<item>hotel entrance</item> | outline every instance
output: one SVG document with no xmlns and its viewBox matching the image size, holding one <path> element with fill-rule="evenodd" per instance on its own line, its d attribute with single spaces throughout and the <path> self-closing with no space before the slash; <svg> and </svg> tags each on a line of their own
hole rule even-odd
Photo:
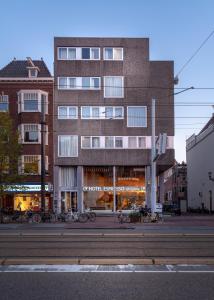
<svg viewBox="0 0 214 300">
<path fill-rule="evenodd" d="M 77 192 L 75 191 L 62 191 L 61 194 L 61 208 L 62 212 L 68 212 L 70 210 L 76 210 L 77 208 Z"/>
</svg>

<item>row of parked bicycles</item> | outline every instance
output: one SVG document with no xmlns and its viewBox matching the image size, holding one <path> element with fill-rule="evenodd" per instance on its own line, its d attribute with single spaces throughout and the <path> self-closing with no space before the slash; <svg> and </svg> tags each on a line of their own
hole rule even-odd
<svg viewBox="0 0 214 300">
<path fill-rule="evenodd" d="M 88 221 L 95 222 L 96 218 L 96 213 L 89 211 L 91 210 L 86 210 L 82 213 L 71 209 L 67 212 L 63 212 L 58 214 L 54 212 L 34 212 L 30 210 L 22 211 L 14 211 L 13 213 L 9 213 L 3 210 L 0 214 L 0 222 L 3 223 L 37 223 L 48 222 L 52 223 L 61 222 L 79 222 L 84 223 Z"/>
</svg>

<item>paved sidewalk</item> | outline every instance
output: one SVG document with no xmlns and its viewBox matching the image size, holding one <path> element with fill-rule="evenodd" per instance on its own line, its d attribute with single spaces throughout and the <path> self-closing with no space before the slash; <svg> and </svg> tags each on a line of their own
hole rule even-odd
<svg viewBox="0 0 214 300">
<path fill-rule="evenodd" d="M 115 216 L 97 216 L 96 221 L 92 222 L 89 221 L 85 223 L 74 222 L 70 223 L 44 223 L 36 224 L 20 223 L 4 224 L 0 224 L 0 233 L 11 231 L 11 230 L 20 231 L 26 230 L 33 231 L 37 230 L 42 231 L 47 231 L 57 232 L 61 231 L 78 232 L 96 232 L 135 233 L 176 233 L 187 234 L 185 233 L 202 234 L 206 233 L 210 234 L 214 234 L 214 215 L 186 215 L 184 216 L 165 216 L 163 222 L 153 223 L 128 223 L 120 224 Z"/>
</svg>

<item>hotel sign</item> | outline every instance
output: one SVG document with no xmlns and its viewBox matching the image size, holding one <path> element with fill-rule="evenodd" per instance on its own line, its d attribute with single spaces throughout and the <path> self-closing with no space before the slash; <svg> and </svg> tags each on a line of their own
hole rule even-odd
<svg viewBox="0 0 214 300">
<path fill-rule="evenodd" d="M 119 187 L 115 187 L 115 191 L 118 192 L 128 191 L 131 192 L 145 192 L 145 187 L 143 186 L 138 187 L 134 186 L 117 186 Z M 104 187 L 94 186 L 84 186 L 83 189 L 83 191 L 88 192 L 88 191 L 93 192 L 100 191 L 105 192 L 103 191 L 112 192 L 114 191 L 114 187 L 110 187 L 102 186 Z"/>
<path fill-rule="evenodd" d="M 8 187 L 6 190 L 6 191 L 11 192 L 40 192 L 41 190 L 41 185 L 32 185 L 24 184 L 22 185 L 14 185 L 14 187 Z M 50 189 L 49 185 L 45 185 L 45 191 L 50 191 Z"/>
</svg>

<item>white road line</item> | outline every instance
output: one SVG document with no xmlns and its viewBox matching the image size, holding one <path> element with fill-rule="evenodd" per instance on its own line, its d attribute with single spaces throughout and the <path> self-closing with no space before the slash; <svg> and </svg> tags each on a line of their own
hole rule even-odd
<svg viewBox="0 0 214 300">
<path fill-rule="evenodd" d="M 120 272 L 127 273 L 214 273 L 214 266 L 202 265 L 194 265 L 190 266 L 184 265 L 165 265 L 160 266 L 126 265 L 117 265 L 113 266 L 101 265 L 11 265 L 7 266 L 0 266 L 0 273 L 9 272 L 64 272 L 77 273 L 75 272 L 84 273 L 92 273 L 90 272 L 99 273 L 122 273 Z"/>
</svg>

